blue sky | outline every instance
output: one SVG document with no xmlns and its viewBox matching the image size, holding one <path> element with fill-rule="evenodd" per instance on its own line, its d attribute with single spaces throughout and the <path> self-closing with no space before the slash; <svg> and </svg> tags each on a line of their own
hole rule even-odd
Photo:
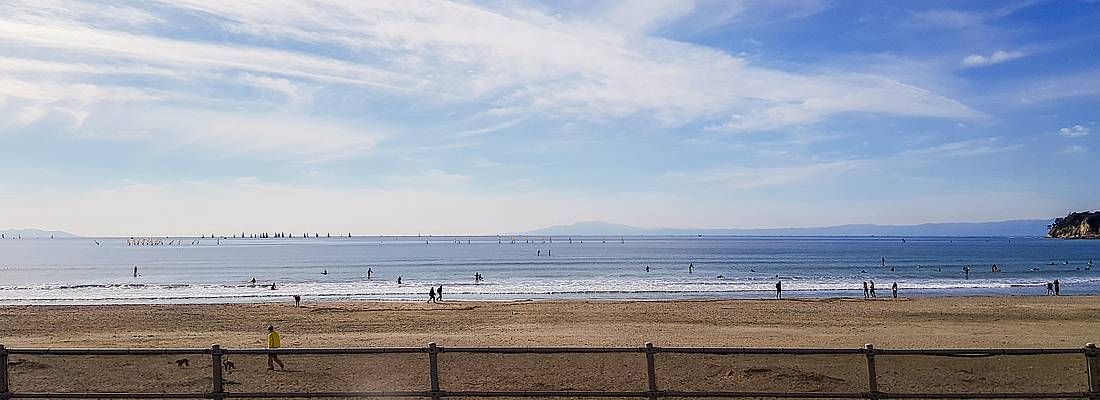
<svg viewBox="0 0 1100 400">
<path fill-rule="evenodd" d="M 650 227 L 771 227 L 1046 218 L 1097 206 L 1100 80 L 1100 1 L 630 1 L 237 1 L 195 0 L 139 2 L 48 0 L 8 0 L 0 8 L 0 226 L 64 229 L 83 234 L 188 234 L 264 230 L 376 233 L 481 233 L 514 232 L 573 221 L 600 220 Z"/>
</svg>

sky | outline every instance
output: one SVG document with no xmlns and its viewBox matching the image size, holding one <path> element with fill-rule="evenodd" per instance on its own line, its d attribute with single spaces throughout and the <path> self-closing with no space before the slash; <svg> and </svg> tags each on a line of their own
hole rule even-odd
<svg viewBox="0 0 1100 400">
<path fill-rule="evenodd" d="M 4 0 L 0 8 L 0 228 L 55 228 L 85 235 L 172 235 L 270 231 L 373 234 L 439 234 L 516 232 L 579 221 L 599 220 L 646 227 L 741 228 L 822 226 L 851 223 L 901 224 L 1056 217 L 1071 211 L 1100 208 L 1100 114 L 1100 2 L 1094 0 L 877 2 L 813 0 L 462 1 L 210 0 L 136 1 L 84 0 Z"/>
</svg>

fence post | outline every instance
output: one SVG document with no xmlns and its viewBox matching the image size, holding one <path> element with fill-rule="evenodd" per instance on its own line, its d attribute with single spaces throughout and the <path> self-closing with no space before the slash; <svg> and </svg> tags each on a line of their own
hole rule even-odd
<svg viewBox="0 0 1100 400">
<path fill-rule="evenodd" d="M 1095 344 L 1087 342 L 1085 352 L 1087 367 L 1088 379 L 1089 397 L 1094 399 L 1100 396 L 1100 368 L 1100 351 Z"/>
<path fill-rule="evenodd" d="M 876 362 L 875 357 L 875 350 L 873 344 L 865 344 L 865 352 L 867 360 L 869 391 L 869 399 L 878 399 L 882 397 L 878 387 Z"/>
<path fill-rule="evenodd" d="M 441 350 L 434 341 L 428 344 L 430 383 L 433 400 L 439 400 L 441 396 L 440 393 L 440 388 L 438 366 L 438 354 Z"/>
<path fill-rule="evenodd" d="M 212 392 L 210 398 L 216 400 L 223 400 L 225 395 L 224 388 L 224 382 L 222 372 L 222 360 L 223 352 L 219 345 L 216 344 L 211 346 L 212 370 Z"/>
<path fill-rule="evenodd" d="M 8 355 L 8 351 L 4 345 L 0 344 L 0 399 L 11 399 L 11 394 L 9 384 L 9 368 L 8 364 L 9 360 Z"/>
<path fill-rule="evenodd" d="M 651 400 L 656 399 L 658 390 L 656 378 L 655 363 L 655 355 L 658 350 L 651 342 L 644 343 L 646 356 L 649 398 Z"/>
</svg>

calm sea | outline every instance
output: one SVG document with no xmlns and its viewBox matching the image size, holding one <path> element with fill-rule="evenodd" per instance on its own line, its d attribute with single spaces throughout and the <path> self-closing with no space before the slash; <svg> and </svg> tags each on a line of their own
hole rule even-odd
<svg viewBox="0 0 1100 400">
<path fill-rule="evenodd" d="M 1100 293 L 1100 270 L 1089 267 L 1093 258 L 1100 264 L 1100 241 L 1075 241 L 1032 238 L 736 237 L 571 237 L 514 237 L 464 237 L 434 237 L 227 239 L 167 238 L 173 245 L 129 246 L 126 238 L 72 239 L 9 239 L 0 241 L 0 304 L 201 303 L 287 301 L 292 294 L 302 295 L 307 300 L 424 300 L 430 286 L 444 285 L 444 299 L 512 300 L 521 299 L 627 299 L 770 298 L 776 281 L 782 279 L 786 297 L 862 297 L 862 281 L 875 281 L 879 297 L 889 296 L 890 284 L 897 282 L 902 296 L 1009 295 L 1044 295 L 1046 281 L 1060 280 L 1063 294 Z M 474 283 L 475 272 L 485 277 L 482 283 Z M 990 272 L 995 263 L 1003 272 Z M 964 266 L 972 268 L 967 279 Z"/>
</svg>

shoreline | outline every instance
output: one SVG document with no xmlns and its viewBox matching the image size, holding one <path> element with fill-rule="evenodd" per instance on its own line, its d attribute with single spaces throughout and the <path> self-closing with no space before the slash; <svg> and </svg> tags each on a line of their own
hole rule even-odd
<svg viewBox="0 0 1100 400">
<path fill-rule="evenodd" d="M 649 302 L 774 300 L 774 290 L 755 290 L 680 292 L 654 291 L 617 291 L 562 293 L 518 294 L 484 294 L 448 293 L 449 301 L 498 303 L 519 302 L 558 302 L 597 301 Z M 117 298 L 0 300 L 0 307 L 13 306 L 74 306 L 97 305 L 224 305 L 277 304 L 289 302 L 294 293 L 289 290 L 285 293 L 264 295 L 164 297 L 156 298 Z M 1042 283 L 1029 284 L 1016 284 L 1004 287 L 938 288 L 901 288 L 898 298 L 921 299 L 939 299 L 985 297 L 1048 297 Z M 320 303 L 347 303 L 378 302 L 415 303 L 425 301 L 425 296 L 418 294 L 313 294 L 305 293 L 300 295 L 304 301 Z M 864 300 L 861 290 L 854 289 L 793 289 L 783 288 L 784 300 L 816 300 L 839 299 Z M 1063 285 L 1060 297 L 1100 296 L 1087 287 Z M 892 295 L 889 285 L 878 289 L 878 299 L 890 299 Z M 653 297 L 639 296 L 652 293 Z"/>
<path fill-rule="evenodd" d="M 222 297 L 201 298 L 197 297 L 182 298 L 178 300 L 210 300 L 212 301 L 176 302 L 148 302 L 136 301 L 128 302 L 124 299 L 62 300 L 35 301 L 25 303 L 0 301 L 0 308 L 11 307 L 101 307 L 124 306 L 210 306 L 233 305 L 271 305 L 292 303 L 292 294 L 261 298 L 257 301 L 216 301 L 226 299 Z M 650 303 L 671 302 L 712 302 L 775 301 L 776 299 L 763 296 L 744 297 L 686 296 L 678 298 L 584 297 L 563 297 L 503 298 L 499 299 L 483 298 L 454 298 L 458 295 L 449 295 L 446 303 L 487 303 L 492 304 L 538 302 L 542 303 L 569 302 L 641 302 Z M 909 295 L 893 298 L 886 288 L 886 294 L 871 298 L 859 296 L 787 296 L 787 293 L 830 292 L 821 290 L 793 290 L 783 289 L 783 301 L 830 301 L 834 300 L 869 301 L 878 301 L 926 299 L 1000 298 L 1093 297 L 1100 298 L 1100 294 L 1082 293 L 1063 294 L 1056 296 L 1033 294 L 1002 293 L 951 294 L 947 295 L 927 294 Z M 341 295 L 308 295 L 301 295 L 304 303 L 323 304 L 343 304 L 386 303 L 413 304 L 426 302 L 423 298 L 393 298 L 383 299 L 351 298 Z M 746 291 L 737 293 L 770 294 L 774 295 L 774 291 L 762 291 Z M 1037 285 L 1027 287 L 1042 287 Z"/>
</svg>

